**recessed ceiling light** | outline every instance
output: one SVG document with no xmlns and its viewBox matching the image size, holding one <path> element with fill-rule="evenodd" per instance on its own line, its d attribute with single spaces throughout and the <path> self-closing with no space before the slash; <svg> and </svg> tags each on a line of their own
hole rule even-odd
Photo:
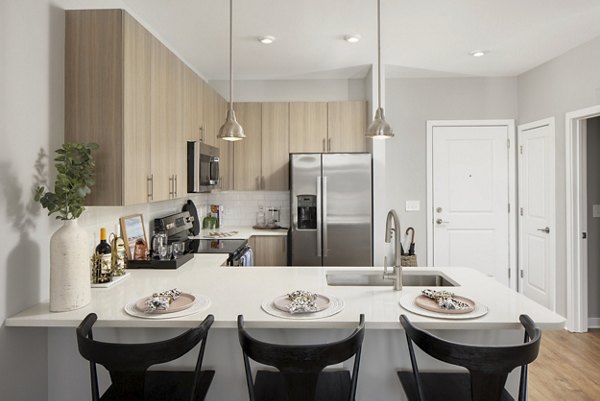
<svg viewBox="0 0 600 401">
<path fill-rule="evenodd" d="M 262 43 L 263 44 L 271 44 L 274 42 L 276 38 L 273 36 L 260 36 L 259 38 L 258 36 L 258 41 Z"/>
<path fill-rule="evenodd" d="M 356 43 L 360 41 L 362 37 L 360 36 L 362 35 L 354 34 L 352 35 L 348 35 L 344 36 L 344 40 L 345 40 L 350 43 Z"/>
<path fill-rule="evenodd" d="M 470 52 L 469 51 L 469 55 L 473 56 L 474 57 L 481 57 L 490 52 L 486 50 L 474 50 Z"/>
</svg>

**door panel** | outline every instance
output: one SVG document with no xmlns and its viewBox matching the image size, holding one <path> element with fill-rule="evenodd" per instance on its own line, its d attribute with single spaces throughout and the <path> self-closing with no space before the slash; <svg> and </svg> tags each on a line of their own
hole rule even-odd
<svg viewBox="0 0 600 401">
<path fill-rule="evenodd" d="M 372 266 L 371 223 L 371 154 L 323 154 L 323 190 L 323 266 Z"/>
<path fill-rule="evenodd" d="M 291 231 L 292 239 L 291 244 L 292 260 L 291 266 L 322 266 L 322 254 L 321 250 L 322 240 L 320 230 L 321 210 L 321 172 L 322 170 L 320 154 L 296 154 L 290 156 L 291 182 L 291 220 L 292 224 Z M 317 196 L 317 220 L 319 223 L 314 229 L 298 229 L 298 196 L 309 195 Z"/>
<path fill-rule="evenodd" d="M 528 297 L 549 308 L 553 308 L 553 284 L 552 279 L 555 267 L 554 252 L 555 248 L 554 203 L 554 129 L 552 124 L 533 124 L 523 128 L 519 126 L 519 224 L 520 250 L 519 254 L 521 274 L 519 288 Z"/>
<path fill-rule="evenodd" d="M 508 285 L 509 253 L 509 205 L 508 152 L 507 144 L 509 128 L 500 126 L 466 126 L 464 127 L 433 127 L 433 172 L 434 266 L 464 266 L 474 268 Z"/>
</svg>

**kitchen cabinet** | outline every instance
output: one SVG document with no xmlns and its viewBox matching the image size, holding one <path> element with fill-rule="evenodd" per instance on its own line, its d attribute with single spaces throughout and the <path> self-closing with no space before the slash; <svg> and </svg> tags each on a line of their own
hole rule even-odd
<svg viewBox="0 0 600 401">
<path fill-rule="evenodd" d="M 233 184 L 235 190 L 243 191 L 254 190 L 260 190 L 262 186 L 261 164 L 262 156 L 262 103 L 257 103 L 250 102 L 246 103 L 237 103 L 233 106 L 236 113 L 237 120 L 243 128 L 246 138 L 240 141 L 233 142 L 234 166 L 234 177 Z"/>
<path fill-rule="evenodd" d="M 327 148 L 327 102 L 292 102 L 289 106 L 289 139 L 290 143 L 289 152 L 293 153 L 312 152 L 324 152 Z"/>
<path fill-rule="evenodd" d="M 367 103 L 363 101 L 340 101 L 338 102 L 328 102 L 328 114 L 327 118 L 328 126 L 328 144 L 327 151 L 332 152 L 366 152 L 366 139 L 365 134 L 367 127 Z"/>
<path fill-rule="evenodd" d="M 253 250 L 254 258 L 254 266 L 288 266 L 287 257 L 287 236 L 264 236 L 263 235 L 250 237 L 249 244 Z"/>
<path fill-rule="evenodd" d="M 220 190 L 233 190 L 234 176 L 234 144 L 230 141 L 226 141 L 221 139 L 217 139 L 215 134 L 215 144 L 220 150 Z M 217 94 L 217 116 L 219 123 L 217 130 L 217 135 L 219 129 L 225 121 L 226 116 L 229 105 L 227 101 Z"/>
<path fill-rule="evenodd" d="M 93 154 L 97 164 L 96 183 L 86 201 L 90 205 L 124 205 L 147 202 L 147 180 L 151 174 L 150 136 L 151 114 L 150 92 L 152 35 L 123 10 L 66 10 L 65 25 L 65 142 L 96 142 L 101 148 Z"/>
<path fill-rule="evenodd" d="M 273 191 L 287 191 L 289 188 L 289 152 L 290 147 L 289 124 L 289 111 L 290 105 L 286 102 L 262 103 L 262 158 L 261 162 L 262 184 L 261 189 Z"/>
<path fill-rule="evenodd" d="M 218 138 L 217 140 L 218 131 L 224 120 L 221 121 L 220 117 L 222 112 L 221 107 L 221 100 L 219 94 L 209 86 L 205 84 L 203 96 L 203 111 L 204 115 L 203 134 L 203 142 L 209 145 L 219 147 Z"/>
</svg>

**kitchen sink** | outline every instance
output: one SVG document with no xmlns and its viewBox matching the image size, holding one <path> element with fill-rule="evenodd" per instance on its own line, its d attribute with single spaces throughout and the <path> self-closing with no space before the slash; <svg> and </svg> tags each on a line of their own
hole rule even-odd
<svg viewBox="0 0 600 401">
<path fill-rule="evenodd" d="M 383 278 L 383 272 L 381 268 L 376 270 L 330 270 L 326 272 L 326 278 L 328 286 L 393 286 L 393 280 Z M 402 285 L 410 287 L 412 286 L 433 287 L 449 287 L 458 286 L 458 284 L 440 272 L 414 272 L 403 270 Z"/>
</svg>

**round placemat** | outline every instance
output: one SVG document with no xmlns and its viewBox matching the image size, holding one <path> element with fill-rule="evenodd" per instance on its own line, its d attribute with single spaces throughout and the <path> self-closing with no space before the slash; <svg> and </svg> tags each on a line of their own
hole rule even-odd
<svg viewBox="0 0 600 401">
<path fill-rule="evenodd" d="M 340 298 L 329 296 L 330 304 L 327 308 L 318 312 L 308 313 L 301 313 L 291 314 L 288 312 L 283 311 L 276 308 L 272 299 L 264 301 L 261 306 L 265 312 L 273 316 L 286 319 L 297 320 L 305 320 L 320 319 L 332 316 L 343 310 L 344 306 L 344 301 Z"/>
<path fill-rule="evenodd" d="M 170 313 L 152 314 L 148 314 L 141 311 L 136 307 L 136 301 L 128 303 L 124 308 L 125 312 L 130 315 L 135 317 L 147 319 L 172 319 L 191 315 L 202 311 L 206 309 L 210 306 L 210 299 L 196 294 L 194 304 L 186 309 Z"/>
<path fill-rule="evenodd" d="M 474 309 L 472 312 L 461 314 L 434 312 L 420 307 L 415 303 L 415 299 L 422 294 L 418 293 L 409 293 L 403 296 L 402 296 L 399 302 L 400 306 L 410 312 L 423 316 L 444 319 L 453 320 L 474 319 L 486 315 L 488 312 L 488 307 L 478 302 L 475 303 Z"/>
</svg>

